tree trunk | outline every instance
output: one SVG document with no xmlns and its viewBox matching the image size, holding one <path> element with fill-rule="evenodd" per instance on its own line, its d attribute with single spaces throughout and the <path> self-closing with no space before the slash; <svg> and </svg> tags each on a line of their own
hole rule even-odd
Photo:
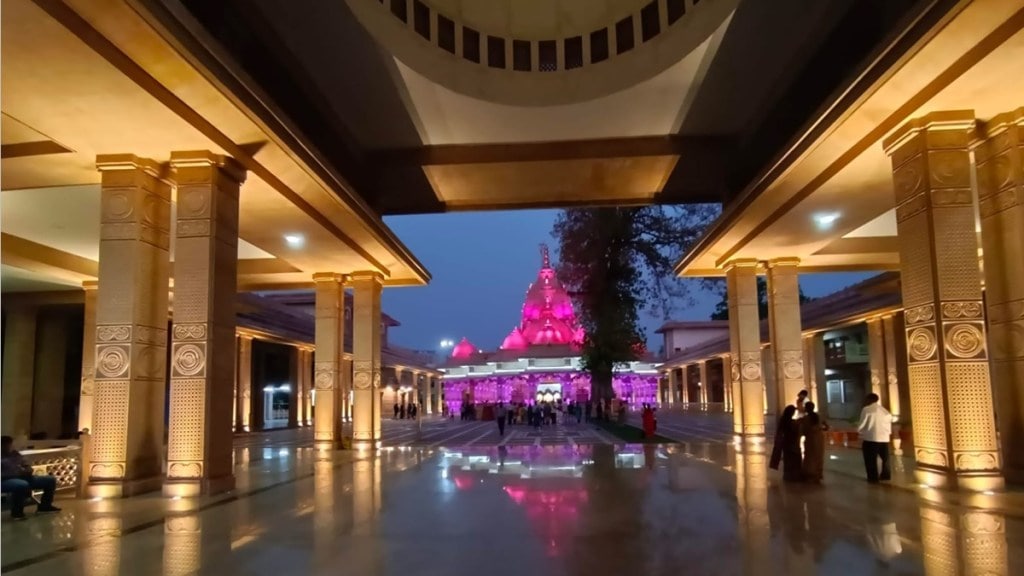
<svg viewBox="0 0 1024 576">
<path fill-rule="evenodd" d="M 611 369 L 603 370 L 596 370 L 591 373 L 591 395 L 592 399 L 595 403 L 604 400 L 607 406 L 610 406 L 610 402 L 614 396 L 614 390 L 612 384 L 613 373 Z M 603 415 L 607 418 L 607 413 Z"/>
</svg>

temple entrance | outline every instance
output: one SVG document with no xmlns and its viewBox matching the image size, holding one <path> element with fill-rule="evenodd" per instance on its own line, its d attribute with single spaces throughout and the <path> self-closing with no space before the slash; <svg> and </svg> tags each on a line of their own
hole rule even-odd
<svg viewBox="0 0 1024 576">
<path fill-rule="evenodd" d="M 553 403 L 559 403 L 562 399 L 562 383 L 545 383 L 538 385 L 535 397 L 536 402 L 540 403 L 544 402 Z"/>
</svg>

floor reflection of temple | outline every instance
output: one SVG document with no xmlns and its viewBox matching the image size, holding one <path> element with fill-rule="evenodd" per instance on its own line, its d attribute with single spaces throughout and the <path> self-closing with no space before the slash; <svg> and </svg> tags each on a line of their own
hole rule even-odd
<svg viewBox="0 0 1024 576">
<path fill-rule="evenodd" d="M 542 261 L 537 280 L 529 286 L 522 309 L 521 321 L 507 336 L 497 351 L 483 351 L 464 338 L 455 346 L 445 367 L 444 395 L 447 408 L 457 413 L 466 402 L 480 405 L 492 403 L 586 402 L 590 397 L 590 377 L 581 370 L 579 346 L 585 336 L 574 311 L 572 300 L 560 282 L 550 261 L 547 246 L 541 246 Z M 654 357 L 644 352 L 639 359 L 617 369 L 613 378 L 613 387 L 616 397 L 634 405 L 657 402 L 659 377 Z"/>
</svg>

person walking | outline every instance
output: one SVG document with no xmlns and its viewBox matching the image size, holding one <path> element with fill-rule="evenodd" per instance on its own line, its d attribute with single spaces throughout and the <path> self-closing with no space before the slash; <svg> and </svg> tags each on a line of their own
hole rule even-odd
<svg viewBox="0 0 1024 576">
<path fill-rule="evenodd" d="M 504 435 L 507 419 L 507 411 L 503 403 L 499 402 L 495 409 L 495 415 L 498 426 L 500 436 Z"/>
<path fill-rule="evenodd" d="M 394 419 L 399 419 L 399 415 L 400 409 L 399 403 L 396 402 L 394 405 Z"/>
<path fill-rule="evenodd" d="M 862 410 L 857 430 L 862 444 L 862 451 L 868 483 L 874 483 L 891 480 L 891 475 L 889 460 L 889 443 L 891 439 L 892 423 L 892 414 L 881 405 L 877 394 L 871 393 L 866 397 L 865 404 Z M 879 473 L 878 463 L 881 459 L 881 473 Z"/>
</svg>

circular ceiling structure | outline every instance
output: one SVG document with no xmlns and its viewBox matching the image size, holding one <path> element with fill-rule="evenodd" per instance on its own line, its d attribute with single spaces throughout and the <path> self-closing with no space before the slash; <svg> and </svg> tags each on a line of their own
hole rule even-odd
<svg viewBox="0 0 1024 576">
<path fill-rule="evenodd" d="M 519 106 L 549 106 L 575 103 L 606 96 L 652 78 L 682 60 L 711 36 L 734 10 L 738 0 L 345 0 L 355 16 L 381 46 L 407 67 L 428 79 L 455 92 L 486 101 Z"/>
</svg>

